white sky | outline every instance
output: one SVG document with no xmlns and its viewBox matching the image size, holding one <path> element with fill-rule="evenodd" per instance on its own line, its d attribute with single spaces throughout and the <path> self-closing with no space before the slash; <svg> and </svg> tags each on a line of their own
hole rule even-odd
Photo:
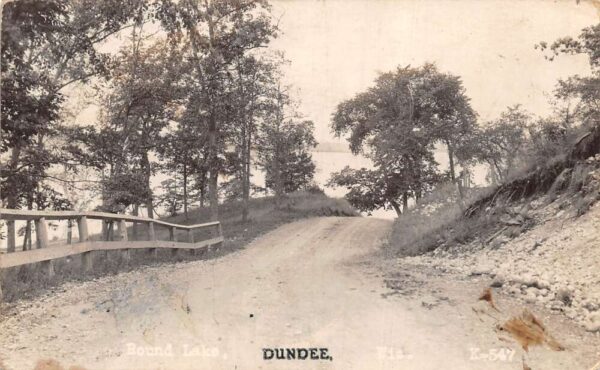
<svg viewBox="0 0 600 370">
<path fill-rule="evenodd" d="M 473 106 L 483 120 L 494 118 L 509 105 L 520 103 L 531 112 L 542 115 L 548 112 L 548 99 L 557 79 L 577 73 L 584 74 L 588 72 L 587 60 L 583 57 L 562 57 L 552 62 L 546 61 L 540 51 L 533 46 L 541 41 L 550 42 L 567 35 L 577 36 L 581 29 L 598 22 L 598 14 L 591 4 L 584 2 L 577 4 L 575 0 L 563 1 L 446 1 L 354 0 L 339 1 L 279 0 L 272 2 L 274 16 L 281 17 L 279 25 L 283 33 L 272 45 L 284 52 L 291 62 L 285 78 L 299 90 L 302 113 L 315 122 L 317 141 L 333 141 L 329 127 L 330 117 L 338 103 L 369 87 L 379 72 L 391 70 L 400 65 L 418 66 L 426 62 L 436 62 L 441 70 L 461 76 Z"/>
</svg>

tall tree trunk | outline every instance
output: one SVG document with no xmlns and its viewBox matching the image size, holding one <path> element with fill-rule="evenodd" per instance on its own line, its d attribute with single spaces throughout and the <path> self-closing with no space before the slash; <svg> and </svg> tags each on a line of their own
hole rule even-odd
<svg viewBox="0 0 600 370">
<path fill-rule="evenodd" d="M 216 170 L 211 170 L 209 176 L 209 182 L 208 186 L 210 209 L 210 216 L 212 221 L 217 221 L 219 217 L 218 202 L 218 174 Z"/>
<path fill-rule="evenodd" d="M 242 221 L 245 222 L 248 220 L 249 210 L 249 204 L 250 182 L 250 154 L 250 146 L 251 138 L 249 130 L 245 134 L 243 138 L 244 142 L 243 151 L 243 158 L 242 181 Z"/>
<path fill-rule="evenodd" d="M 205 204 L 206 194 L 206 174 L 207 173 L 203 172 L 200 179 L 200 207 L 203 208 L 204 208 Z"/>
<path fill-rule="evenodd" d="M 209 112 L 208 137 L 208 151 L 207 156 L 209 179 L 208 188 L 210 207 L 210 218 L 214 221 L 218 220 L 218 172 L 216 139 L 218 135 L 212 94 L 216 91 L 213 87 L 211 82 L 205 80 L 205 72 L 200 62 L 194 64 L 203 87 L 203 92 L 208 99 L 208 106 L 213 107 L 213 111 Z M 204 2 L 204 14 L 209 33 L 208 41 L 209 59 L 213 58 L 215 53 L 214 46 L 215 37 L 214 32 L 215 22 L 213 18 L 213 6 L 206 0 Z M 195 25 L 187 25 L 188 33 L 192 36 L 190 39 L 192 48 L 195 56 L 199 57 L 201 47 L 197 44 L 199 39 Z M 204 204 L 204 189 L 201 187 L 201 208 Z M 210 66 L 207 68 L 215 68 Z"/>
<path fill-rule="evenodd" d="M 209 194 L 210 210 L 210 216 L 212 221 L 217 221 L 219 217 L 218 200 L 218 165 L 217 140 L 216 122 L 213 115 L 210 120 L 208 136 L 208 140 L 209 178 L 208 190 Z"/>
<path fill-rule="evenodd" d="M 446 142 L 448 149 L 449 164 L 451 179 L 453 184 L 457 187 L 459 195 L 459 205 L 464 209 L 463 199 L 464 201 L 464 191 L 461 183 L 457 180 L 455 167 L 454 158 L 453 148 L 450 142 L 448 141 Z"/>
<path fill-rule="evenodd" d="M 132 238 L 133 240 L 137 240 L 139 226 L 137 222 L 134 222 L 132 226 Z M 139 205 L 137 204 L 136 203 L 133 207 L 133 212 L 132 212 L 134 216 L 139 216 Z"/>
<path fill-rule="evenodd" d="M 188 203 L 187 184 L 187 176 L 188 178 L 187 171 L 187 165 L 188 164 L 184 163 L 183 172 L 183 203 L 185 219 L 187 220 L 188 218 Z"/>
<path fill-rule="evenodd" d="M 154 218 L 153 196 L 152 196 L 150 180 L 151 180 L 151 167 L 147 150 L 142 153 L 141 163 L 144 172 L 146 185 L 148 190 L 149 194 L 145 201 L 147 210 L 147 214 L 148 218 Z"/>
<path fill-rule="evenodd" d="M 282 172 L 279 159 L 279 153 L 276 152 L 276 154 L 273 159 L 274 160 L 273 171 L 273 183 L 274 187 L 275 197 L 276 208 L 281 208 L 282 204 L 283 196 L 284 190 L 283 192 L 283 187 Z"/>
<path fill-rule="evenodd" d="M 21 151 L 21 146 L 17 143 L 12 149 L 10 163 L 8 169 L 14 176 L 17 169 Z M 18 195 L 16 187 L 10 191 L 7 198 L 7 208 L 12 209 L 16 209 L 18 205 Z"/>
<path fill-rule="evenodd" d="M 402 211 L 398 203 L 394 200 L 391 200 L 389 201 L 392 206 L 396 212 L 398 217 L 400 217 L 402 215 Z"/>
<path fill-rule="evenodd" d="M 407 191 L 402 194 L 403 210 L 406 213 L 408 210 L 408 199 L 409 199 Z"/>
<path fill-rule="evenodd" d="M 26 226 L 25 233 L 23 241 L 23 245 L 22 249 L 23 251 L 27 250 L 31 250 L 32 246 L 32 221 L 27 220 L 26 222 Z M 33 199 L 29 196 L 28 203 L 28 210 L 32 210 L 33 208 Z"/>
<path fill-rule="evenodd" d="M 217 146 L 217 137 L 218 131 L 216 119 L 215 105 L 212 94 L 216 93 L 217 89 L 210 87 L 214 82 L 209 82 L 208 90 L 211 109 L 208 128 L 208 160 L 210 173 L 208 186 L 209 190 L 210 212 L 211 220 L 217 221 L 219 217 L 218 200 L 218 171 L 219 173 Z M 206 13 L 206 21 L 208 29 L 208 43 L 209 55 L 212 60 L 215 56 L 215 21 L 213 18 L 214 11 L 213 6 L 208 0 L 204 0 L 204 4 Z M 211 65 L 208 67 L 212 69 L 216 67 Z M 201 64 L 197 63 L 198 67 Z"/>
</svg>

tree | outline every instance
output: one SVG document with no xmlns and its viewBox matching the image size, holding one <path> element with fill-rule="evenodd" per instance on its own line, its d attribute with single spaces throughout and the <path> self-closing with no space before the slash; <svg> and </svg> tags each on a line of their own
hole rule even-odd
<svg viewBox="0 0 600 370">
<path fill-rule="evenodd" d="M 394 209 L 399 217 L 402 213 L 402 209 L 397 198 L 398 193 L 404 194 L 403 190 L 406 186 L 401 183 L 405 179 L 392 173 L 381 173 L 379 169 L 371 170 L 364 168 L 356 170 L 347 166 L 339 172 L 333 174 L 327 184 L 327 186 L 347 188 L 348 192 L 345 197 L 352 205 L 361 211 L 370 213 L 377 209 Z M 407 204 L 408 198 L 406 197 L 402 200 Z"/>
<path fill-rule="evenodd" d="M 199 201 L 202 207 L 204 198 L 206 178 L 206 138 L 202 139 L 203 133 L 196 130 L 200 127 L 193 123 L 193 117 L 189 117 L 186 110 L 169 132 L 162 137 L 157 148 L 158 155 L 162 162 L 161 168 L 164 173 L 176 177 L 181 174 L 181 181 L 177 183 L 181 188 L 182 205 L 185 217 L 188 218 L 189 205 L 193 202 L 194 195 L 189 195 L 192 193 L 191 189 L 198 188 L 200 195 Z"/>
<path fill-rule="evenodd" d="M 223 168 L 225 145 L 224 136 L 229 125 L 233 124 L 230 107 L 228 103 L 231 90 L 229 75 L 234 62 L 253 50 L 266 46 L 276 34 L 276 29 L 271 23 L 268 3 L 263 0 L 203 0 L 187 0 L 179 2 L 164 1 L 160 11 L 164 26 L 172 35 L 177 36 L 183 31 L 187 34 L 190 48 L 190 56 L 199 86 L 190 100 L 188 107 L 194 111 L 201 123 L 206 126 L 207 138 L 207 161 L 209 194 L 212 220 L 218 219 L 218 177 Z"/>
<path fill-rule="evenodd" d="M 248 202 L 250 197 L 252 160 L 252 152 L 259 139 L 259 122 L 267 117 L 270 107 L 269 94 L 274 90 L 281 77 L 279 67 L 283 63 L 281 54 L 277 54 L 274 58 L 263 56 L 242 56 L 234 62 L 234 71 L 230 76 L 230 83 L 232 87 L 232 93 L 230 99 L 236 122 L 228 136 L 235 151 L 228 157 L 229 173 L 236 177 L 228 183 L 228 197 L 242 198 L 242 221 L 246 221 L 248 217 Z"/>
<path fill-rule="evenodd" d="M 312 183 L 315 167 L 309 151 L 317 145 L 313 135 L 314 125 L 311 121 L 300 120 L 286 91 L 278 86 L 272 93 L 272 103 L 270 111 L 261 124 L 257 147 L 259 166 L 266 172 L 266 187 L 274 191 L 278 208 L 283 197 L 287 193 L 295 191 L 307 186 Z"/>
<path fill-rule="evenodd" d="M 285 122 L 282 126 L 263 127 L 260 150 L 262 158 L 261 164 L 266 172 L 266 187 L 275 191 L 280 198 L 282 194 L 294 192 L 307 187 L 313 183 L 315 168 L 311 155 L 309 151 L 317 145 L 313 135 L 314 125 L 311 121 L 292 121 Z"/>
<path fill-rule="evenodd" d="M 467 141 L 461 138 L 473 135 L 475 127 L 475 116 L 459 78 L 451 75 L 440 73 L 432 63 L 419 68 L 397 68 L 394 72 L 383 73 L 377 78 L 373 87 L 351 99 L 339 104 L 332 120 L 332 129 L 337 136 L 349 134 L 348 140 L 353 154 L 364 153 L 373 161 L 375 170 L 334 174 L 330 183 L 353 188 L 350 179 L 356 179 L 356 187 L 366 185 L 365 176 L 377 176 L 367 184 L 382 186 L 385 190 L 371 193 L 380 195 L 371 197 L 374 207 L 391 207 L 400 213 L 399 203 L 407 206 L 409 198 L 418 199 L 443 177 L 438 171 L 433 155 L 435 144 L 445 143 L 449 152 L 451 180 L 456 183 L 454 158 L 458 156 L 463 161 L 468 160 Z M 362 204 L 363 209 L 371 209 Z"/>
<path fill-rule="evenodd" d="M 182 188 L 182 184 L 177 177 L 164 180 L 161 183 L 162 194 L 158 196 L 157 201 L 157 205 L 163 206 L 171 217 L 177 215 L 182 208 L 184 204 L 183 193 L 179 190 Z"/>
<path fill-rule="evenodd" d="M 161 133 L 175 117 L 181 95 L 178 73 L 180 56 L 179 50 L 172 45 L 159 40 L 148 47 L 142 44 L 141 26 L 132 28 L 131 42 L 121 49 L 117 61 L 117 66 L 110 71 L 110 82 L 104 87 L 105 93 L 102 98 L 102 110 L 98 120 L 100 130 L 92 126 L 66 129 L 65 133 L 71 138 L 68 148 L 75 161 L 94 168 L 99 171 L 102 185 L 102 209 L 106 211 L 121 211 L 131 205 L 136 216 L 140 204 L 145 204 L 150 218 L 154 217 L 153 194 L 149 181 L 158 167 L 150 161 L 150 155 L 158 150 L 159 144 L 164 143 Z"/>
<path fill-rule="evenodd" d="M 2 22 L 2 90 L 1 95 L 2 117 L 2 143 L 0 154 L 7 159 L 1 169 L 1 191 L 3 203 L 10 208 L 17 208 L 25 205 L 32 208 L 34 198 L 38 198 L 49 191 L 47 171 L 53 164 L 62 163 L 70 165 L 59 150 L 51 149 L 50 142 L 57 139 L 61 105 L 64 100 L 64 90 L 72 84 L 86 81 L 95 76 L 101 76 L 106 72 L 109 58 L 97 50 L 97 44 L 126 27 L 145 6 L 143 0 L 126 2 L 80 0 L 48 0 L 42 1 L 22 0 L 3 3 Z M 55 207 L 59 204 L 40 204 L 36 207 L 48 206 Z M 48 199 L 57 197 L 56 193 Z"/>
<path fill-rule="evenodd" d="M 151 163 L 149 154 L 156 151 L 163 138 L 160 134 L 173 118 L 178 107 L 181 94 L 178 84 L 181 54 L 179 50 L 171 44 L 159 41 L 146 48 L 142 43 L 143 39 L 142 34 L 137 34 L 134 26 L 130 46 L 121 51 L 118 65 L 111 73 L 111 81 L 110 92 L 105 99 L 106 123 L 110 129 L 121 133 L 122 150 L 126 155 L 125 162 L 117 162 L 114 170 L 117 175 L 123 166 L 125 173 L 128 161 L 134 172 L 138 168 L 142 174 L 146 197 L 143 202 L 146 206 L 148 217 L 153 218 L 154 211 L 152 192 L 150 185 L 151 178 L 157 167 Z"/>
<path fill-rule="evenodd" d="M 526 133 L 532 117 L 518 105 L 512 107 L 508 107 L 507 111 L 503 112 L 498 120 L 489 122 L 486 126 L 482 127 L 476 139 L 478 143 L 478 150 L 477 157 L 482 161 L 489 165 L 491 182 L 494 184 L 505 183 L 523 158 L 528 140 Z"/>
<path fill-rule="evenodd" d="M 587 124 L 595 124 L 600 117 L 600 23 L 583 29 L 577 38 L 569 37 L 560 38 L 549 45 L 545 41 L 535 46 L 543 51 L 551 51 L 546 59 L 553 60 L 562 54 L 573 55 L 587 55 L 592 73 L 590 76 L 581 76 L 577 75 L 571 76 L 566 79 L 559 80 L 555 94 L 558 99 L 563 100 L 576 99 L 577 101 L 572 113 L 570 113 L 569 121 L 577 120 L 582 123 Z"/>
</svg>

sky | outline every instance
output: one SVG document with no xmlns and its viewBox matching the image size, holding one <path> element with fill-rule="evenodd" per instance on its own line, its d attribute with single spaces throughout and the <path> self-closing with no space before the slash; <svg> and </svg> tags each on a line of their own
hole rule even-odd
<svg viewBox="0 0 600 370">
<path fill-rule="evenodd" d="M 492 1 L 488 0 L 470 1 L 403 1 L 399 0 L 343 1 L 278 0 L 272 2 L 274 16 L 279 19 L 281 34 L 271 45 L 283 51 L 291 62 L 286 68 L 286 79 L 297 91 L 301 112 L 316 123 L 316 139 L 321 142 L 334 140 L 329 127 L 331 115 L 339 103 L 370 87 L 378 73 L 392 70 L 398 66 L 419 66 L 427 62 L 435 62 L 442 71 L 461 76 L 474 109 L 478 112 L 482 121 L 496 118 L 507 106 L 518 104 L 538 116 L 549 113 L 548 100 L 557 80 L 562 77 L 590 72 L 586 57 L 561 57 L 552 62 L 545 60 L 542 52 L 533 48 L 540 41 L 551 42 L 563 36 L 577 36 L 583 28 L 598 22 L 598 12 L 591 3 L 574 1 Z"/>
</svg>

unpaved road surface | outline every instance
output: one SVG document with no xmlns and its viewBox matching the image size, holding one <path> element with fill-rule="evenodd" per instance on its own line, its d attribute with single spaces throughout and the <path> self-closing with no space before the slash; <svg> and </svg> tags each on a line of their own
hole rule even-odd
<svg viewBox="0 0 600 370">
<path fill-rule="evenodd" d="M 378 251 L 392 224 L 388 221 L 366 218 L 330 218 L 308 219 L 285 225 L 255 241 L 242 250 L 218 259 L 152 267 L 84 283 L 67 284 L 58 292 L 13 307 L 0 321 L 0 359 L 8 369 L 32 369 L 39 359 L 55 358 L 66 368 L 75 364 L 90 369 L 279 369 L 285 368 L 350 369 L 523 369 L 522 358 L 534 369 L 588 369 L 600 358 L 598 338 L 586 335 L 560 318 L 537 313 L 567 350 L 558 353 L 543 347 L 531 348 L 528 355 L 508 338 L 501 339 L 494 329 L 499 316 L 518 311 L 507 298 L 498 297 L 497 303 L 503 314 L 486 310 L 485 303 L 476 300 L 486 281 L 454 279 L 441 273 L 419 269 L 381 257 Z M 262 348 L 326 347 L 333 360 L 264 360 Z"/>
</svg>

